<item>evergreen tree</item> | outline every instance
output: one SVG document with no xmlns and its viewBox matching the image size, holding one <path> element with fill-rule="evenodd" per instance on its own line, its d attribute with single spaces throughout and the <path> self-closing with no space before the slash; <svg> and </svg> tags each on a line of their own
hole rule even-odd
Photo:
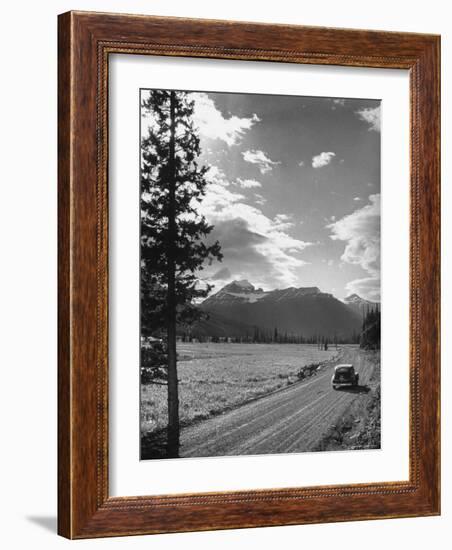
<svg viewBox="0 0 452 550">
<path fill-rule="evenodd" d="M 380 313 L 378 305 L 373 308 L 368 308 L 365 316 L 363 320 L 361 336 L 360 337 L 360 347 L 366 349 L 380 349 L 381 330 Z"/>
<path fill-rule="evenodd" d="M 208 168 L 199 165 L 197 160 L 201 152 L 199 138 L 193 121 L 194 105 L 189 93 L 160 90 L 149 91 L 142 103 L 142 112 L 148 116 L 149 128 L 141 143 L 141 328 L 143 335 L 161 332 L 166 341 L 168 401 L 168 456 L 177 457 L 179 450 L 179 407 L 176 348 L 176 327 L 178 323 L 189 324 L 196 320 L 200 314 L 193 302 L 208 295 L 210 287 L 198 285 L 199 274 L 205 262 L 222 258 L 219 243 L 206 244 L 206 238 L 214 228 L 197 211 L 196 204 L 200 202 L 205 194 L 207 182 L 206 175 Z"/>
</svg>

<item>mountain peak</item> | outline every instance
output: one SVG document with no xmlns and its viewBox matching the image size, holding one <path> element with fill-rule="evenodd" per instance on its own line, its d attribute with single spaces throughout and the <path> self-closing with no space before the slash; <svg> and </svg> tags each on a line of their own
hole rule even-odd
<svg viewBox="0 0 452 550">
<path fill-rule="evenodd" d="M 363 298 L 357 294 L 354 293 L 344 298 L 343 302 L 350 308 L 362 315 L 369 307 L 375 307 L 377 304 L 377 302 L 373 302 Z"/>
<path fill-rule="evenodd" d="M 245 279 L 241 280 L 235 280 L 223 287 L 220 292 L 239 292 L 241 293 L 254 292 L 255 288 L 248 280 Z"/>
<path fill-rule="evenodd" d="M 355 293 L 353 293 L 345 298 L 344 301 L 347 302 L 365 301 L 365 300 Z"/>
<path fill-rule="evenodd" d="M 235 280 L 231 283 L 241 288 L 245 289 L 252 289 L 256 288 L 247 280 L 245 279 L 241 280 Z"/>
<path fill-rule="evenodd" d="M 374 302 L 366 299 L 362 297 L 355 293 L 354 293 L 344 298 L 344 302 L 347 303 L 360 303 L 364 304 L 373 305 L 377 304 L 379 302 Z"/>
</svg>

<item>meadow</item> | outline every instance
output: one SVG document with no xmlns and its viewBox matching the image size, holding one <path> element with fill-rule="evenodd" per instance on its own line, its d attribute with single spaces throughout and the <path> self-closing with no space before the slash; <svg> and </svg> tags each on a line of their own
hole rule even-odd
<svg viewBox="0 0 452 550">
<path fill-rule="evenodd" d="M 256 398 L 296 382 L 301 369 L 307 365 L 318 364 L 331 360 L 339 353 L 333 346 L 327 351 L 319 350 L 316 345 L 296 344 L 263 344 L 179 343 L 178 348 L 178 365 L 180 416 L 181 425 L 186 425 L 194 421 L 208 418 Z M 167 423 L 167 386 L 144 384 L 141 387 L 141 431 L 142 435 L 165 428 Z"/>
</svg>

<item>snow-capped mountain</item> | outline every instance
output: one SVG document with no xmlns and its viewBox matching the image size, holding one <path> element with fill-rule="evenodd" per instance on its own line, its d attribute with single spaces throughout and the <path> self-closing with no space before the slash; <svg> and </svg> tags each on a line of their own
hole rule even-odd
<svg viewBox="0 0 452 550">
<path fill-rule="evenodd" d="M 215 316 L 216 320 L 223 319 L 230 327 L 232 323 L 246 325 L 251 327 L 256 326 L 270 330 L 277 329 L 288 333 L 301 334 L 308 336 L 319 334 L 334 336 L 347 335 L 360 328 L 361 315 L 349 306 L 335 298 L 332 294 L 322 292 L 318 287 L 291 287 L 284 289 L 271 290 L 265 291 L 261 288 L 255 288 L 248 280 L 232 281 L 207 299 L 200 305 L 201 309 Z"/>
<path fill-rule="evenodd" d="M 269 291 L 265 291 L 261 288 L 255 288 L 248 280 L 240 280 L 229 283 L 216 293 L 205 300 L 202 305 L 203 308 L 210 308 L 216 304 L 235 303 L 254 303 L 258 301 L 269 302 L 297 298 L 305 296 L 332 296 L 329 294 L 323 293 L 316 287 L 303 287 L 299 288 L 291 287 L 285 289 Z"/>
<path fill-rule="evenodd" d="M 243 302 L 252 303 L 266 296 L 268 293 L 264 292 L 261 288 L 257 289 L 247 280 L 241 280 L 237 281 L 234 281 L 228 284 L 215 294 L 208 298 L 203 302 L 203 306 L 213 303 L 219 302 L 223 303 L 228 302 L 232 303 L 235 302 L 239 303 Z"/>
<path fill-rule="evenodd" d="M 344 303 L 352 309 L 357 312 L 361 315 L 367 311 L 367 310 L 375 307 L 379 304 L 367 300 L 354 293 L 344 299 Z"/>
</svg>

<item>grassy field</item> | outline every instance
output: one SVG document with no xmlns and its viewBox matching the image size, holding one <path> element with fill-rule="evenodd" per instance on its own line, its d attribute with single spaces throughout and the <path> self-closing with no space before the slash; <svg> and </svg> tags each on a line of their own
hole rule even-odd
<svg viewBox="0 0 452 550">
<path fill-rule="evenodd" d="M 339 352 L 332 347 L 328 351 L 318 350 L 316 345 L 278 344 L 242 344 L 180 343 L 178 347 L 178 368 L 181 424 L 186 425 L 194 421 L 204 419 L 268 393 L 288 385 L 298 380 L 298 373 L 302 367 L 315 363 L 321 363 L 332 359 Z M 167 425 L 167 387 L 152 384 L 141 386 L 141 434 L 159 431 Z"/>
</svg>

